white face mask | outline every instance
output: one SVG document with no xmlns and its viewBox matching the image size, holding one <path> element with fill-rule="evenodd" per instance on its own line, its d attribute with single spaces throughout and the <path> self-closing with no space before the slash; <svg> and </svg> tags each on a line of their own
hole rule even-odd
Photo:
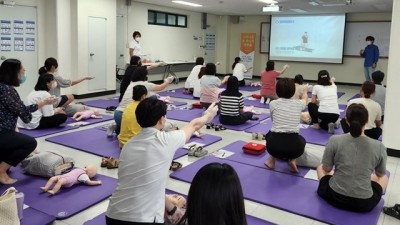
<svg viewBox="0 0 400 225">
<path fill-rule="evenodd" d="M 57 82 L 52 82 L 52 86 L 51 89 L 53 89 L 57 87 L 57 85 L 58 87 Z"/>
<path fill-rule="evenodd" d="M 371 45 L 373 43 L 370 41 L 365 42 L 368 44 L 366 45 Z"/>
<path fill-rule="evenodd" d="M 135 41 L 139 42 L 141 38 L 140 37 L 136 37 L 135 40 Z"/>
</svg>

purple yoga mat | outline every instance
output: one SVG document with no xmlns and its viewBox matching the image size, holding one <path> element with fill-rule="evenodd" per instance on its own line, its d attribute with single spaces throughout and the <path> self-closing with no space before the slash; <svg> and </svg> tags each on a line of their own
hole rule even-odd
<svg viewBox="0 0 400 225">
<path fill-rule="evenodd" d="M 68 117 L 66 123 L 67 124 L 81 122 L 89 123 L 86 125 L 90 125 L 93 124 L 107 121 L 112 120 L 115 118 L 111 115 L 107 115 L 101 114 L 100 116 L 103 118 L 91 118 L 79 121 L 74 120 L 72 117 Z"/>
<path fill-rule="evenodd" d="M 194 119 L 198 117 L 201 117 L 204 109 L 194 108 L 189 110 L 187 109 L 178 109 L 167 111 L 167 118 L 170 119 L 187 122 L 189 122 Z"/>
<path fill-rule="evenodd" d="M 268 118 L 269 118 L 270 114 L 268 113 L 261 113 L 263 114 L 255 115 L 253 116 L 259 118 L 259 120 L 253 121 L 250 120 L 243 124 L 239 125 L 223 125 L 224 128 L 237 131 L 243 131 L 251 127 L 255 126 L 261 122 L 259 121 L 262 121 Z M 212 123 L 216 124 L 220 124 L 219 118 L 218 114 L 212 121 Z"/>
<path fill-rule="evenodd" d="M 184 88 L 176 88 L 178 89 L 174 89 L 161 92 L 157 93 L 158 94 L 161 96 L 167 96 L 176 98 L 189 99 L 194 99 L 192 94 L 186 94 L 182 91 L 184 91 Z"/>
<path fill-rule="evenodd" d="M 249 86 L 245 85 L 247 86 L 239 86 L 239 90 L 241 91 L 245 91 L 252 92 L 259 91 L 261 90 L 261 86 L 257 86 L 253 87 L 254 86 Z M 225 84 L 223 84 L 219 87 L 226 89 L 227 85 Z"/>
<path fill-rule="evenodd" d="M 112 98 L 110 99 L 99 99 L 86 101 L 82 102 L 84 105 L 92 107 L 100 108 L 105 109 L 110 106 L 112 106 L 117 107 L 119 103 L 118 98 Z"/>
<path fill-rule="evenodd" d="M 260 155 L 252 155 L 243 153 L 242 147 L 248 142 L 242 141 L 236 141 L 226 146 L 221 148 L 221 149 L 229 151 L 236 153 L 224 159 L 231 161 L 237 162 L 253 166 L 259 167 L 265 169 L 269 169 L 265 166 L 264 162 L 269 158 L 269 155 L 267 151 Z M 304 177 L 309 170 L 309 168 L 302 167 L 298 166 L 299 173 L 291 173 L 289 170 L 288 163 L 280 160 L 276 160 L 276 163 L 274 171 L 276 171 L 289 174 L 295 176 Z"/>
<path fill-rule="evenodd" d="M 260 108 L 267 108 L 267 109 L 269 108 L 269 104 L 268 103 L 264 104 L 260 102 L 260 99 L 250 100 L 249 99 L 245 99 L 244 101 L 244 105 L 247 106 L 252 106 Z"/>
<path fill-rule="evenodd" d="M 100 128 L 90 128 L 92 129 L 83 130 L 66 134 L 53 137 L 46 139 L 47 141 L 69 147 L 83 151 L 89 153 L 101 156 L 111 156 L 115 158 L 119 158 L 120 154 L 119 142 L 116 136 L 111 137 L 107 137 L 106 131 Z M 206 145 L 210 145 L 221 140 L 222 138 L 218 136 L 207 134 L 200 138 L 195 137 L 191 138 L 189 142 L 195 142 L 202 143 Z M 177 150 L 174 156 L 174 160 L 187 154 L 187 150 L 182 148 Z"/>
<path fill-rule="evenodd" d="M 31 207 L 30 207 L 23 210 L 23 219 L 19 222 L 21 222 L 21 225 L 48 225 L 52 224 L 55 220 L 56 219 L 55 217 L 42 212 Z"/>
<path fill-rule="evenodd" d="M 54 216 L 58 219 L 65 219 L 109 197 L 115 189 L 117 182 L 115 178 L 108 177 L 103 175 L 97 174 L 95 178 L 97 180 L 101 180 L 103 184 L 96 186 L 89 186 L 82 184 L 77 184 L 70 188 L 60 190 L 56 195 L 52 196 L 50 194 L 42 192 L 39 188 L 46 184 L 48 178 L 27 175 L 23 173 L 22 168 L 18 167 L 14 168 L 11 168 L 10 176 L 19 180 L 14 185 L 0 185 L 0 192 L 2 192 L 11 186 L 15 187 L 18 190 L 25 193 L 25 204 L 35 209 L 50 215 Z"/>
<path fill-rule="evenodd" d="M 53 134 L 70 130 L 78 128 L 79 127 L 67 126 L 64 123 L 63 125 L 55 128 L 40 129 L 36 129 L 30 130 L 20 128 L 19 131 L 19 132 L 30 136 L 36 138 Z"/>
<path fill-rule="evenodd" d="M 333 134 L 329 134 L 326 130 L 320 129 L 315 129 L 310 126 L 307 128 L 300 128 L 300 130 L 299 134 L 303 136 L 305 139 L 307 143 L 326 146 L 325 145 L 327 144 L 329 139 L 332 135 Z M 269 120 L 264 121 L 264 122 L 245 130 L 245 132 L 250 133 L 259 133 L 266 134 L 271 129 L 272 125 L 272 121 L 270 120 Z M 337 128 L 339 129 L 335 129 L 335 135 L 343 134 L 343 131 L 341 127 Z"/>
<path fill-rule="evenodd" d="M 339 98 L 341 97 L 346 93 L 342 92 L 337 92 L 337 97 Z M 308 98 L 312 98 L 312 92 L 308 92 L 308 94 L 307 92 Z"/>
<path fill-rule="evenodd" d="M 353 100 L 351 99 L 361 98 L 360 94 L 355 94 L 355 95 L 347 100 L 348 101 Z"/>
<path fill-rule="evenodd" d="M 338 209 L 330 205 L 324 200 L 317 195 L 316 191 L 319 183 L 311 180 L 276 172 L 269 170 L 240 163 L 225 160 L 210 156 L 201 159 L 169 175 L 173 178 L 190 183 L 197 172 L 201 168 L 205 165 L 215 162 L 222 163 L 226 163 L 232 166 L 236 171 L 240 179 L 245 198 L 263 204 L 320 221 L 331 224 L 350 225 L 358 224 L 369 225 L 375 225 L 379 218 L 384 202 L 383 198 L 380 202 L 370 213 L 356 213 Z"/>
</svg>

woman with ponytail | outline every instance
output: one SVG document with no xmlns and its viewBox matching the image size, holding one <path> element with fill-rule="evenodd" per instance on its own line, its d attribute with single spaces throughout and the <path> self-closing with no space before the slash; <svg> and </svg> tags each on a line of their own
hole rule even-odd
<svg viewBox="0 0 400 225">
<path fill-rule="evenodd" d="M 324 199 L 330 204 L 338 208 L 358 212 L 369 212 L 378 204 L 385 189 L 388 183 L 388 178 L 386 175 L 386 165 L 387 155 L 385 146 L 379 141 L 367 137 L 364 133 L 365 127 L 368 121 L 368 112 L 363 104 L 351 104 L 346 111 L 346 121 L 349 126 L 349 133 L 345 134 L 332 136 L 329 141 L 325 149 L 321 165 L 317 167 L 317 171 L 319 182 L 318 195 Z"/>
<path fill-rule="evenodd" d="M 348 102 L 348 106 L 355 103 L 363 104 L 368 112 L 368 121 L 364 131 L 365 135 L 371 138 L 378 140 L 382 133 L 382 129 L 380 128 L 382 124 L 381 118 L 382 114 L 382 110 L 380 104 L 371 99 L 373 94 L 375 93 L 375 84 L 371 81 L 365 81 L 362 85 L 360 92 L 360 98 L 353 99 Z M 345 119 L 342 119 L 341 122 L 343 130 L 345 133 L 349 132 L 349 126 L 346 124 Z"/>
<path fill-rule="evenodd" d="M 39 69 L 39 75 L 49 73 L 53 75 L 56 82 L 57 82 L 57 86 L 53 88 L 49 91 L 50 94 L 58 97 L 57 101 L 54 105 L 54 107 L 64 107 L 68 105 L 74 100 L 74 96 L 72 94 L 66 95 L 61 95 L 60 93 L 60 89 L 70 87 L 82 82 L 82 81 L 89 80 L 93 79 L 93 77 L 87 76 L 77 80 L 72 81 L 68 79 L 64 79 L 61 75 L 55 74 L 58 67 L 58 63 L 56 59 L 51 57 L 45 60 L 44 66 Z"/>
</svg>

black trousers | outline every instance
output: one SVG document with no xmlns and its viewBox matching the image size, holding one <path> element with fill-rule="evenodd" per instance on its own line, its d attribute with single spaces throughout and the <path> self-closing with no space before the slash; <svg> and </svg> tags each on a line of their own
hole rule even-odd
<svg viewBox="0 0 400 225">
<path fill-rule="evenodd" d="M 41 129 L 57 127 L 61 124 L 65 122 L 67 119 L 67 115 L 65 114 L 54 114 L 53 116 L 47 117 L 42 117 L 39 123 L 39 126 L 35 129 Z"/>
<path fill-rule="evenodd" d="M 239 86 L 245 86 L 245 79 L 241 80 L 239 82 Z"/>
<path fill-rule="evenodd" d="M 268 153 L 272 156 L 279 159 L 288 160 L 295 159 L 301 156 L 304 152 L 305 147 L 306 143 L 305 139 L 297 133 L 278 133 L 269 131 L 266 136 L 266 145 Z"/>
<path fill-rule="evenodd" d="M 365 129 L 364 132 L 365 135 L 373 139 L 374 139 L 378 140 L 379 138 L 382 134 L 382 129 L 377 127 L 375 128 L 369 129 Z M 343 130 L 344 133 L 348 133 L 349 131 L 349 126 L 346 121 L 344 117 L 341 121 L 341 126 Z"/>
<path fill-rule="evenodd" d="M 37 143 L 35 139 L 27 135 L 13 131 L 7 130 L 2 130 L 0 133 L 0 162 L 5 162 L 10 165 L 14 166 L 14 167 L 24 159 L 31 153 L 36 149 Z"/>
<path fill-rule="evenodd" d="M 232 116 L 220 115 L 219 120 L 221 124 L 228 125 L 240 125 L 245 123 L 253 117 L 253 113 L 251 112 L 245 112 L 237 116 Z"/>
<path fill-rule="evenodd" d="M 339 114 L 329 113 L 324 113 L 318 112 L 318 110 L 319 106 L 317 104 L 313 103 L 309 103 L 308 106 L 308 110 L 313 124 L 318 123 L 322 129 L 328 130 L 328 124 L 330 123 L 334 123 L 338 120 L 339 116 Z M 320 119 L 320 123 L 319 121 Z"/>
<path fill-rule="evenodd" d="M 140 223 L 134 222 L 122 221 L 110 218 L 106 216 L 106 224 L 109 225 L 162 225 L 165 223 L 154 223 L 156 222 L 148 223 Z"/>
</svg>

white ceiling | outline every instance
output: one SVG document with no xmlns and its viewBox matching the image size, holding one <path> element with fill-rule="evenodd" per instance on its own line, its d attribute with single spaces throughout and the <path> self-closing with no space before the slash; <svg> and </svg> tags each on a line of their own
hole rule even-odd
<svg viewBox="0 0 400 225">
<path fill-rule="evenodd" d="M 325 13 L 350 13 L 373 12 L 392 12 L 393 0 L 351 0 L 351 4 L 346 4 L 346 2 L 350 0 L 276 0 L 278 5 L 282 7 L 282 11 L 274 14 L 301 14 L 310 13 L 314 14 Z M 172 3 L 172 0 L 134 0 L 134 1 L 157 5 L 165 6 L 193 11 L 208 13 L 219 15 L 268 15 L 272 13 L 265 13 L 261 12 L 262 7 L 268 4 L 261 2 L 258 0 L 184 0 L 186 1 L 203 5 L 203 7 L 195 7 L 185 6 L 180 4 Z M 295 12 L 291 9 L 298 9 L 306 11 L 302 13 Z M 308 3 L 316 2 L 320 5 L 314 6 Z"/>
</svg>

